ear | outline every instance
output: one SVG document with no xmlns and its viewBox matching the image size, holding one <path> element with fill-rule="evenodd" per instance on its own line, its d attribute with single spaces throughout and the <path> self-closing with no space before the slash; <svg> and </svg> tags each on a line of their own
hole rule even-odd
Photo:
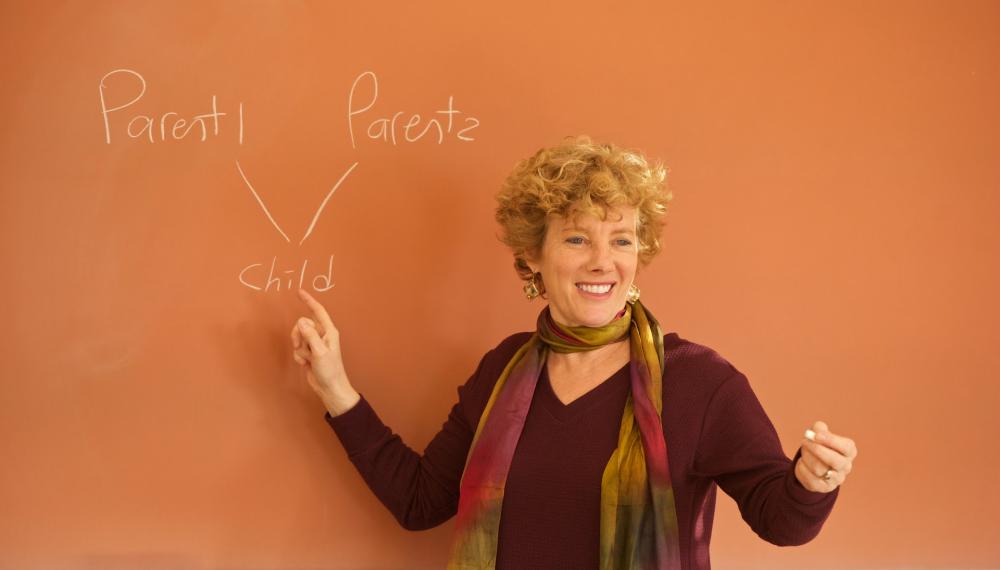
<svg viewBox="0 0 1000 570">
<path fill-rule="evenodd" d="M 531 253 L 526 251 L 522 256 L 522 258 L 528 266 L 533 274 L 539 273 L 540 269 L 540 264 L 537 256 Z"/>
</svg>

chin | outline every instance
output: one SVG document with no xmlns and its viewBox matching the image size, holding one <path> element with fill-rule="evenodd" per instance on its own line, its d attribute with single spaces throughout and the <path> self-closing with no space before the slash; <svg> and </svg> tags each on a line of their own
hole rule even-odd
<svg viewBox="0 0 1000 570">
<path fill-rule="evenodd" d="M 560 310 L 557 306 L 556 313 L 552 316 L 560 323 L 567 326 L 582 326 L 594 328 L 605 326 L 614 320 L 617 315 L 625 305 L 625 301 L 623 297 L 622 299 L 609 299 L 603 302 L 598 306 L 585 307 L 583 311 L 568 311 Z M 559 318 L 560 315 L 566 319 Z M 550 300 L 550 309 L 552 304 Z"/>
<path fill-rule="evenodd" d="M 614 310 L 597 315 L 593 314 L 579 320 L 583 326 L 594 328 L 605 326 L 613 321 L 617 315 L 619 310 Z"/>
</svg>

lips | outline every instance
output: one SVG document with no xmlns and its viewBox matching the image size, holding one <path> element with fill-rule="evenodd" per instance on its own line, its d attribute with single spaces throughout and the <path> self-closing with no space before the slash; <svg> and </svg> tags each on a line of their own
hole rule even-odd
<svg viewBox="0 0 1000 570">
<path fill-rule="evenodd" d="M 594 298 L 605 298 L 609 296 L 614 287 L 614 283 L 577 283 L 576 287 L 583 295 Z"/>
</svg>

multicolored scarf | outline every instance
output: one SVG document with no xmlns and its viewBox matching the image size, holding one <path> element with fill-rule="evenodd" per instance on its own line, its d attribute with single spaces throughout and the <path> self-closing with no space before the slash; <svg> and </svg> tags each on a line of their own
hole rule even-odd
<svg viewBox="0 0 1000 570">
<path fill-rule="evenodd" d="M 561 327 L 551 317 L 547 306 L 539 316 L 537 332 L 513 356 L 498 379 L 480 419 L 462 477 L 454 543 L 448 570 L 491 570 L 495 568 L 499 526 L 505 486 L 510 466 L 548 350 L 567 352 L 592 350 L 629 336 L 631 392 L 626 402 L 617 447 L 604 470 L 601 491 L 601 570 L 680 570 L 677 517 L 661 420 L 662 404 L 662 375 L 664 360 L 661 331 L 655 318 L 638 302 L 627 306 L 620 317 L 603 327 Z"/>
</svg>

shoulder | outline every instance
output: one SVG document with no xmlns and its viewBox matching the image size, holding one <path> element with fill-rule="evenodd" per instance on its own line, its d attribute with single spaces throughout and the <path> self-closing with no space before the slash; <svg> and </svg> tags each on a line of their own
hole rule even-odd
<svg viewBox="0 0 1000 570">
<path fill-rule="evenodd" d="M 533 332 L 520 332 L 509 335 L 492 349 L 487 352 L 482 359 L 481 366 L 487 378 L 491 377 L 494 382 L 514 355 L 532 336 Z"/>
<path fill-rule="evenodd" d="M 697 393 L 704 395 L 711 395 L 725 382 L 735 377 L 742 377 L 742 373 L 717 351 L 707 346 L 682 338 L 675 331 L 664 335 L 664 388 L 682 392 Z"/>
<path fill-rule="evenodd" d="M 515 353 L 522 346 L 531 338 L 533 332 L 519 332 L 508 336 L 493 348 L 486 352 L 481 359 L 478 370 L 471 380 L 477 387 L 477 391 L 486 390 L 492 391 L 492 386 Z"/>
<path fill-rule="evenodd" d="M 506 362 L 513 356 L 515 352 L 529 340 L 534 333 L 530 331 L 513 333 L 501 341 L 495 348 L 490 351 L 490 354 L 494 354 Z"/>
<path fill-rule="evenodd" d="M 476 426 L 497 381 L 510 360 L 520 347 L 524 345 L 531 337 L 533 333 L 529 332 L 521 332 L 510 335 L 502 340 L 499 344 L 484 354 L 476 371 L 463 386 L 458 389 L 461 403 L 469 426 Z"/>
</svg>

